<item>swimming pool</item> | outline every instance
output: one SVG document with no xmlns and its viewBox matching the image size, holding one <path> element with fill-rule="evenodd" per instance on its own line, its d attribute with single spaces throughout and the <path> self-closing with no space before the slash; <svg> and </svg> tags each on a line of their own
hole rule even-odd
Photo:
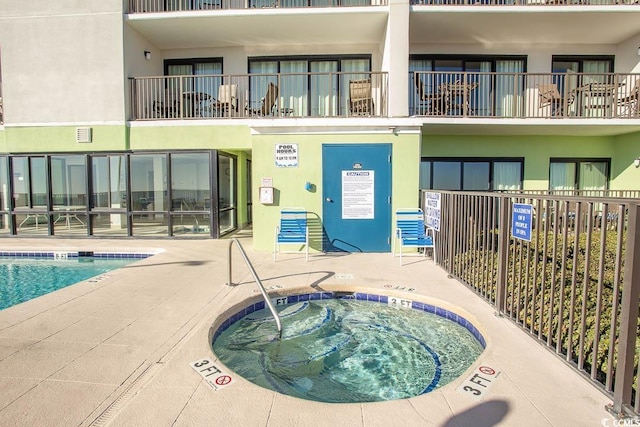
<svg viewBox="0 0 640 427">
<path fill-rule="evenodd" d="M 260 386 L 293 396 L 316 401 L 341 403 L 350 402 L 368 402 L 409 398 L 432 391 L 454 380 L 473 364 L 484 349 L 486 342 L 476 327 L 460 315 L 434 305 L 382 295 L 346 292 L 318 292 L 275 299 L 283 325 L 282 340 L 277 339 L 277 328 L 263 301 L 248 306 L 232 315 L 212 331 L 212 349 L 221 362 L 238 374 Z"/>
<path fill-rule="evenodd" d="M 40 296 L 93 277 L 101 275 L 152 255 L 153 254 L 134 253 L 97 252 L 85 251 L 76 252 L 64 251 L 46 251 L 36 252 L 32 251 L 16 252 L 0 251 L 0 310 Z"/>
</svg>

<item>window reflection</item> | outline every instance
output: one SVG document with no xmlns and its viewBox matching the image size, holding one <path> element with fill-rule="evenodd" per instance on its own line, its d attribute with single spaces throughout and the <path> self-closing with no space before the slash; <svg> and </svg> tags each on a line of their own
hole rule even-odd
<svg viewBox="0 0 640 427">
<path fill-rule="evenodd" d="M 162 211 L 167 209 L 167 200 L 166 193 L 167 187 L 166 178 L 167 180 L 166 172 L 167 166 L 166 155 L 162 154 L 155 155 L 139 155 L 131 156 L 131 209 L 134 211 Z M 152 215 L 146 217 L 152 219 Z"/>
<path fill-rule="evenodd" d="M 224 231 L 236 228 L 236 158 L 231 155 L 220 155 L 219 177 L 223 178 L 218 188 L 219 200 L 212 200 L 213 184 L 217 178 L 211 174 L 211 155 L 217 155 L 215 151 L 196 152 L 141 154 L 81 154 L 29 156 L 0 156 L 0 212 L 5 209 L 9 215 L 0 213 L 0 234 L 81 236 L 89 234 L 103 236 L 140 236 L 149 235 L 166 237 L 170 235 L 205 237 L 218 234 L 218 230 L 212 231 L 212 225 L 218 221 L 210 214 L 216 210 L 218 201 L 222 203 L 225 221 Z M 168 186 L 168 176 L 173 177 Z"/>
<path fill-rule="evenodd" d="M 210 209 L 210 190 L 209 157 L 200 153 L 191 153 L 187 154 L 173 154 L 171 157 L 172 185 L 172 198 L 171 209 L 174 211 L 201 211 Z"/>
<path fill-rule="evenodd" d="M 28 158 L 26 157 L 13 157 L 11 160 L 13 176 L 13 191 L 14 205 L 16 209 L 24 208 L 28 208 L 31 206 L 30 199 L 30 192 Z"/>
<path fill-rule="evenodd" d="M 53 204 L 54 209 L 71 210 L 86 210 L 86 165 L 84 156 L 77 155 L 75 156 L 51 156 L 51 180 Z"/>
<path fill-rule="evenodd" d="M 126 160 L 124 156 L 118 155 L 94 157 L 92 160 L 92 189 L 91 208 L 122 208 L 126 207 Z"/>
</svg>

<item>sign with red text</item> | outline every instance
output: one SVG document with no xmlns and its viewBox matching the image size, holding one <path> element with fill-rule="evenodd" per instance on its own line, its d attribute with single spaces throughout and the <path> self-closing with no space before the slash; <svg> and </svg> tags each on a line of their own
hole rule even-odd
<svg viewBox="0 0 640 427">
<path fill-rule="evenodd" d="M 500 374 L 496 369 L 486 365 L 479 365 L 474 371 L 471 376 L 466 379 L 456 390 L 460 393 L 475 399 L 481 399 L 488 391 L 495 382 Z"/>
<path fill-rule="evenodd" d="M 190 365 L 214 390 L 218 390 L 235 382 L 231 374 L 225 372 L 213 363 L 212 359 L 204 358 L 190 363 Z"/>
</svg>

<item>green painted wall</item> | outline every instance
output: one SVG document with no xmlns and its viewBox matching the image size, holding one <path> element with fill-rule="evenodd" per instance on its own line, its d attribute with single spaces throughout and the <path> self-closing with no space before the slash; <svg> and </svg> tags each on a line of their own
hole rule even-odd
<svg viewBox="0 0 640 427">
<path fill-rule="evenodd" d="M 401 207 L 418 207 L 418 192 L 420 137 L 418 134 L 397 135 L 383 134 L 362 134 L 354 135 L 336 134 L 334 135 L 262 135 L 254 136 L 252 154 L 253 160 L 253 219 L 254 249 L 259 250 L 272 251 L 275 229 L 278 224 L 281 207 L 303 207 L 322 221 L 322 144 L 327 143 L 353 144 L 364 143 L 392 143 L 392 210 Z M 275 143 L 298 143 L 299 166 L 295 168 L 280 168 L 275 166 Z M 272 178 L 275 191 L 275 205 L 264 205 L 259 203 L 259 189 L 262 178 Z M 322 251 L 321 242 L 312 243 L 312 250 Z M 305 182 L 309 182 L 315 186 L 312 191 L 305 190 Z M 388 224 L 391 230 L 394 224 Z"/>
<path fill-rule="evenodd" d="M 140 126 L 130 127 L 123 125 L 109 125 L 99 126 L 91 125 L 92 133 L 92 143 L 75 143 L 76 126 L 9 127 L 0 132 L 0 152 L 9 153 L 30 153 L 103 151 L 201 149 L 249 149 L 251 145 L 251 135 L 248 126 L 192 126 L 188 125 L 176 126 Z"/>
<path fill-rule="evenodd" d="M 130 128 L 130 150 L 144 150 L 153 149 L 164 150 L 187 149 L 225 149 L 234 150 L 251 148 L 251 134 L 248 126 L 191 126 L 187 124 L 181 126 L 136 126 Z"/>
<path fill-rule="evenodd" d="M 111 125 L 97 126 L 91 125 L 92 131 L 92 143 L 76 143 L 76 128 L 82 126 L 5 127 L 4 138 L 0 138 L 0 152 L 7 153 L 40 153 L 63 152 L 110 151 L 119 151 L 128 150 L 127 141 L 127 127 L 123 125 Z"/>
<path fill-rule="evenodd" d="M 633 159 L 622 158 L 614 153 L 620 137 L 611 136 L 591 137 L 559 136 L 423 136 L 422 157 L 524 157 L 525 161 L 524 165 L 523 188 L 533 190 L 548 189 L 549 159 L 560 157 L 577 158 L 595 157 L 612 159 L 612 188 L 619 173 L 614 172 L 620 168 L 621 161 L 627 162 Z M 634 188 L 638 188 L 637 183 Z"/>
<path fill-rule="evenodd" d="M 613 153 L 615 161 L 612 161 L 612 176 L 611 189 L 616 190 L 640 189 L 640 168 L 636 168 L 633 164 L 633 160 L 640 156 L 640 132 L 622 135 L 615 137 Z"/>
</svg>

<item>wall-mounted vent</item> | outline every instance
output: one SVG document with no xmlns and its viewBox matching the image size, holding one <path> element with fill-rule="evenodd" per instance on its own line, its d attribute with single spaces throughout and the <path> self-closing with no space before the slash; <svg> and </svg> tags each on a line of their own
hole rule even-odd
<svg viewBox="0 0 640 427">
<path fill-rule="evenodd" d="M 80 128 L 76 128 L 76 142 L 81 143 L 91 143 L 92 141 L 92 128 L 88 127 L 78 127 Z"/>
</svg>

